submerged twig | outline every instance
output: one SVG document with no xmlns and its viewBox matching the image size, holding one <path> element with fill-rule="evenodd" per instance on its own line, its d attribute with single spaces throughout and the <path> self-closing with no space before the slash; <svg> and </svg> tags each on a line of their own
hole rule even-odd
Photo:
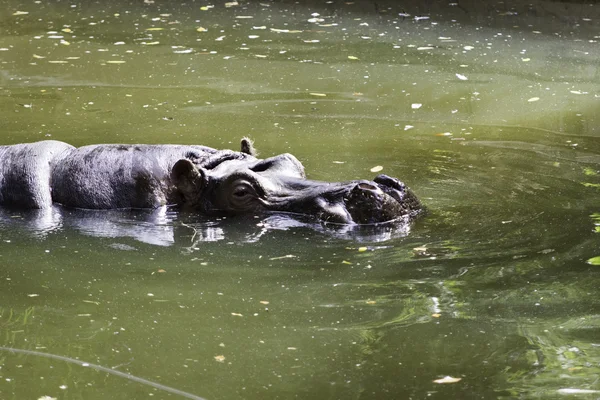
<svg viewBox="0 0 600 400">
<path fill-rule="evenodd" d="M 18 353 L 37 356 L 64 361 L 84 367 L 88 367 L 93 369 L 111 374 L 137 382 L 146 385 L 174 394 L 195 400 L 207 400 L 203 398 L 190 393 L 185 392 L 181 390 L 173 388 L 157 383 L 126 373 L 101 366 L 63 356 L 35 351 L 8 347 L 0 346 L 0 350 L 2 350 L 14 353 Z"/>
</svg>

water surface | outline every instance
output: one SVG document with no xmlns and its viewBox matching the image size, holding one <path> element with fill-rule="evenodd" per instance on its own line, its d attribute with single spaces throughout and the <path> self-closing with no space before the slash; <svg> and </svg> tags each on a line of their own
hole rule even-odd
<svg viewBox="0 0 600 400">
<path fill-rule="evenodd" d="M 43 211 L 2 210 L 0 219 L 0 346 L 39 353 L 0 351 L 0 397 L 4 399 L 207 398 L 239 399 L 563 398 L 598 398 L 600 391 L 599 263 L 600 191 L 600 85 L 598 64 L 599 14 L 597 4 L 537 2 L 532 5 L 468 2 L 419 4 L 348 2 L 243 2 L 228 7 L 223 3 L 7 1 L 0 12 L 0 101 L 2 145 L 53 138 L 77 145 L 97 143 L 186 143 L 238 149 L 240 137 L 251 136 L 263 157 L 290 151 L 304 163 L 312 180 L 372 179 L 375 165 L 406 182 L 426 204 L 429 213 L 407 232 L 346 230 L 303 220 L 293 224 L 276 216 L 212 219 L 169 210 L 93 212 L 56 207 Z M 99 366 L 147 380 L 140 382 L 93 367 Z M 50 354 L 84 362 L 87 366 L 38 353 Z"/>
</svg>

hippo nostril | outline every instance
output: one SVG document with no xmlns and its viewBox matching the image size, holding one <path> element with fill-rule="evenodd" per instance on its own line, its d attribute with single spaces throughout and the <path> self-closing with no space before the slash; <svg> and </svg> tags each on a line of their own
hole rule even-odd
<svg viewBox="0 0 600 400">
<path fill-rule="evenodd" d="M 374 186 L 368 183 L 360 183 L 356 186 L 362 189 L 371 190 L 377 189 Z"/>
<path fill-rule="evenodd" d="M 354 189 L 355 190 L 369 192 L 377 193 L 381 193 L 381 189 L 379 187 L 368 182 L 361 182 L 356 185 Z"/>
</svg>

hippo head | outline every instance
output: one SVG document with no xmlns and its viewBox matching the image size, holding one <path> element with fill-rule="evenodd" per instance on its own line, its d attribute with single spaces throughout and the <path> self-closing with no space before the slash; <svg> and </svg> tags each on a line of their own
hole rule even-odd
<svg viewBox="0 0 600 400">
<path fill-rule="evenodd" d="M 372 181 L 362 180 L 339 183 L 320 182 L 306 179 L 302 164 L 292 154 L 284 154 L 265 159 L 256 159 L 254 150 L 248 141 L 242 140 L 242 152 L 235 157 L 227 157 L 219 162 L 212 162 L 207 166 L 196 165 L 191 160 L 183 159 L 176 162 L 172 169 L 171 178 L 175 186 L 182 196 L 184 207 L 190 207 L 205 213 L 242 214 L 268 212 L 284 212 L 311 215 L 325 222 L 344 224 L 371 224 L 389 221 L 401 218 L 408 220 L 417 215 L 421 209 L 420 203 L 413 193 L 399 180 L 385 175 L 379 175 Z"/>
</svg>

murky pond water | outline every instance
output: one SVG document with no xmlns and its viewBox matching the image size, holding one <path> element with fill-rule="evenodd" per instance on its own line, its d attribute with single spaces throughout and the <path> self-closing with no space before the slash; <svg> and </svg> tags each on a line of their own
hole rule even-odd
<svg viewBox="0 0 600 400">
<path fill-rule="evenodd" d="M 173 4 L 156 0 L 133 2 L 6 1 L 0 9 L 0 128 L 3 145 L 54 138 L 78 145 L 108 142 L 202 144 L 218 148 L 238 148 L 241 136 L 251 136 L 263 157 L 290 151 L 305 163 L 309 178 L 334 181 L 374 177 L 373 166 L 405 181 L 425 203 L 429 213 L 414 224 L 410 233 L 381 230 L 352 231 L 300 221 L 294 226 L 273 216 L 213 219 L 166 210 L 93 212 L 60 208 L 36 212 L 0 211 L 0 399 L 75 399 L 190 398 L 223 399 L 314 398 L 324 399 L 483 398 L 597 398 L 600 394 L 600 265 L 600 127 L 599 10 L 598 5 L 548 2 L 526 5 L 475 2 L 412 4 L 356 2 L 233 2 Z"/>
</svg>

